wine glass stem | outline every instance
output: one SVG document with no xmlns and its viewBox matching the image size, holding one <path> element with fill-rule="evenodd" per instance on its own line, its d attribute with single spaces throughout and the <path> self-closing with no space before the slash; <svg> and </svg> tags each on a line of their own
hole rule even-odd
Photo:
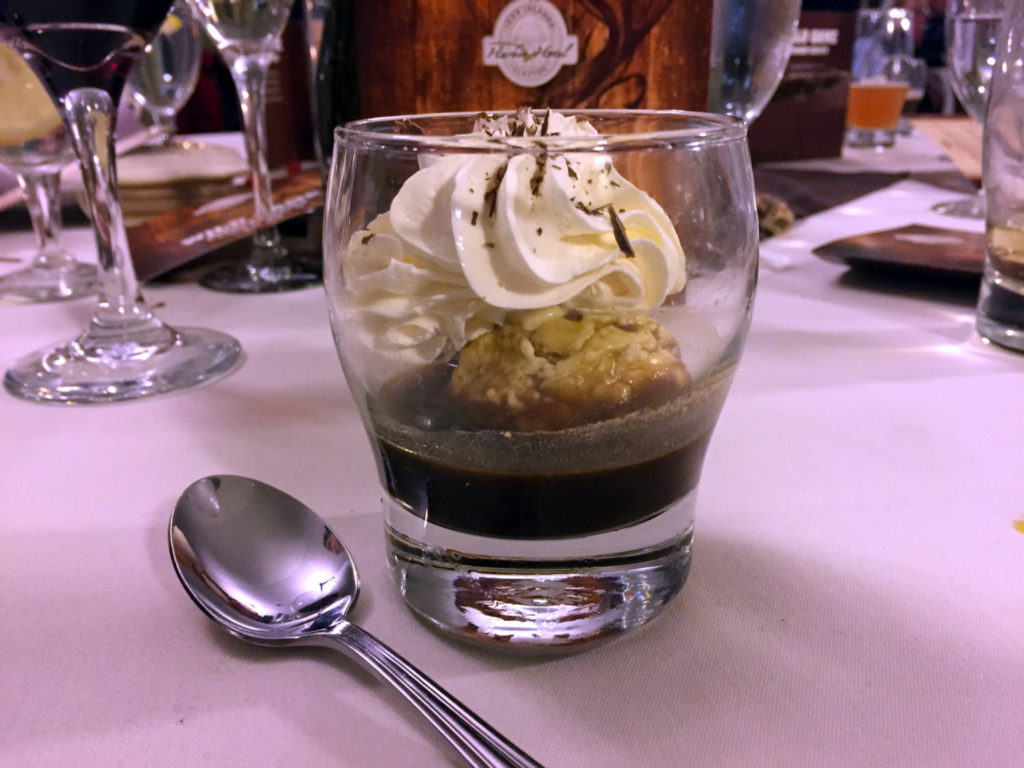
<svg viewBox="0 0 1024 768">
<path fill-rule="evenodd" d="M 251 173 L 254 198 L 254 220 L 264 228 L 257 235 L 257 239 L 267 236 L 265 231 L 270 217 L 272 201 L 272 191 L 268 164 L 265 125 L 265 99 L 268 68 L 274 57 L 273 53 L 241 54 L 228 52 L 226 58 L 229 64 L 239 97 L 244 127 L 246 150 Z"/>
<path fill-rule="evenodd" d="M 100 283 L 99 299 L 92 323 L 110 327 L 122 327 L 150 321 L 152 315 L 143 301 L 131 259 L 120 205 L 114 160 L 114 104 L 109 94 L 97 88 L 80 88 L 70 92 L 62 101 L 74 148 L 79 160 L 97 245 Z"/>
<path fill-rule="evenodd" d="M 153 143 L 159 145 L 166 147 L 170 146 L 173 142 L 176 131 L 176 123 L 173 115 L 168 115 L 158 112 L 151 112 L 150 116 L 154 128 L 158 129 L 159 132 Z"/>
<path fill-rule="evenodd" d="M 60 267 L 69 263 L 70 259 L 62 243 L 62 224 L 60 208 L 60 169 L 40 172 L 30 171 L 19 174 L 18 181 L 23 191 L 26 204 L 38 243 L 38 250 L 33 262 L 34 267 L 47 269 Z"/>
</svg>

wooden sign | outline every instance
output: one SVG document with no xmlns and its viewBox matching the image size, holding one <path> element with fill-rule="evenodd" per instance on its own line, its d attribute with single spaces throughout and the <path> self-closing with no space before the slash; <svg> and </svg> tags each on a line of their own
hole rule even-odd
<svg viewBox="0 0 1024 768">
<path fill-rule="evenodd" d="M 419 0 L 380 0 L 355 3 L 353 16 L 356 65 L 361 115 L 365 117 L 423 112 L 513 109 L 523 105 L 559 108 L 661 108 L 706 109 L 712 0 Z"/>
</svg>

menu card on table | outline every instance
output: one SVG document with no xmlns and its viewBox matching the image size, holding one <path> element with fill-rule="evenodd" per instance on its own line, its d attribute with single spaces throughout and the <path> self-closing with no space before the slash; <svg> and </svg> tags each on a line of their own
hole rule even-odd
<svg viewBox="0 0 1024 768">
<path fill-rule="evenodd" d="M 259 225 L 252 219 L 253 197 L 251 189 L 169 212 L 129 228 L 128 237 L 137 276 L 143 281 L 155 278 L 200 257 L 252 236 L 260 226 L 274 225 L 311 212 L 323 205 L 323 180 L 318 170 L 307 170 L 286 177 L 273 184 L 273 204 L 270 219 Z"/>
<path fill-rule="evenodd" d="M 973 277 L 980 275 L 983 267 L 985 248 L 985 237 L 980 233 L 913 224 L 907 226 L 845 238 L 828 243 L 814 250 L 815 254 L 827 260 L 842 262 L 855 266 L 883 266 L 907 269 L 921 269 L 950 276 Z"/>
<path fill-rule="evenodd" d="M 804 0 L 792 54 L 785 74 L 771 101 L 751 126 L 749 136 L 752 156 L 755 162 L 763 162 L 840 156 L 843 142 L 849 75 L 859 3 L 855 0 Z"/>
</svg>

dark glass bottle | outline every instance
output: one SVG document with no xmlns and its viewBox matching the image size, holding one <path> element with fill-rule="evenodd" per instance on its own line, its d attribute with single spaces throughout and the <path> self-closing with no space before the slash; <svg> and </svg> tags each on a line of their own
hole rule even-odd
<svg viewBox="0 0 1024 768">
<path fill-rule="evenodd" d="M 295 0 L 290 17 L 281 37 L 281 52 L 269 68 L 267 86 L 267 114 L 272 117 L 267 124 L 268 160 L 270 168 L 286 168 L 295 172 L 303 162 L 316 159 L 314 146 L 316 135 L 313 117 L 314 110 L 311 80 L 311 64 L 308 43 L 306 5 L 303 0 Z"/>
<path fill-rule="evenodd" d="M 323 33 L 318 57 L 315 88 L 317 129 L 324 164 L 329 165 L 333 150 L 333 134 L 336 127 L 360 116 L 361 106 L 355 48 L 355 0 L 334 0 L 329 4 L 324 20 Z"/>
</svg>

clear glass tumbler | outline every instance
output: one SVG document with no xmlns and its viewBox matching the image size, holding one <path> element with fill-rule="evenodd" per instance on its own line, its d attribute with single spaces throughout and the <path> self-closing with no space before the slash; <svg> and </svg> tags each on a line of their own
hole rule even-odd
<svg viewBox="0 0 1024 768">
<path fill-rule="evenodd" d="M 900 130 L 902 113 L 909 98 L 913 80 L 917 75 L 916 65 L 911 65 L 913 50 L 913 13 L 901 8 L 863 9 L 858 17 L 857 32 L 851 69 L 852 76 L 847 105 L 845 142 L 848 146 L 862 148 L 886 148 L 894 146 L 896 137 Z"/>
<path fill-rule="evenodd" d="M 1024 0 L 1009 0 L 998 40 L 991 84 L 991 95 L 985 122 L 983 157 L 983 185 L 985 200 L 987 242 L 984 269 L 977 311 L 977 329 L 984 338 L 1011 349 L 1024 351 L 1024 150 L 1021 127 L 1024 123 Z"/>
<path fill-rule="evenodd" d="M 886 148 L 894 146 L 904 105 L 909 89 L 909 83 L 904 79 L 905 75 L 894 70 L 863 80 L 856 80 L 850 83 L 847 105 L 845 142 L 847 146 L 862 148 Z"/>
<path fill-rule="evenodd" d="M 689 568 L 696 495 L 704 454 L 738 362 L 749 323 L 756 278 L 758 229 L 745 125 L 738 119 L 699 113 L 641 111 L 521 112 L 489 115 L 448 114 L 364 120 L 337 130 L 325 210 L 325 276 L 332 326 L 345 375 L 363 417 L 383 484 L 389 563 L 407 604 L 432 625 L 480 642 L 527 648 L 570 646 L 616 635 L 650 620 L 681 589 Z"/>
</svg>

